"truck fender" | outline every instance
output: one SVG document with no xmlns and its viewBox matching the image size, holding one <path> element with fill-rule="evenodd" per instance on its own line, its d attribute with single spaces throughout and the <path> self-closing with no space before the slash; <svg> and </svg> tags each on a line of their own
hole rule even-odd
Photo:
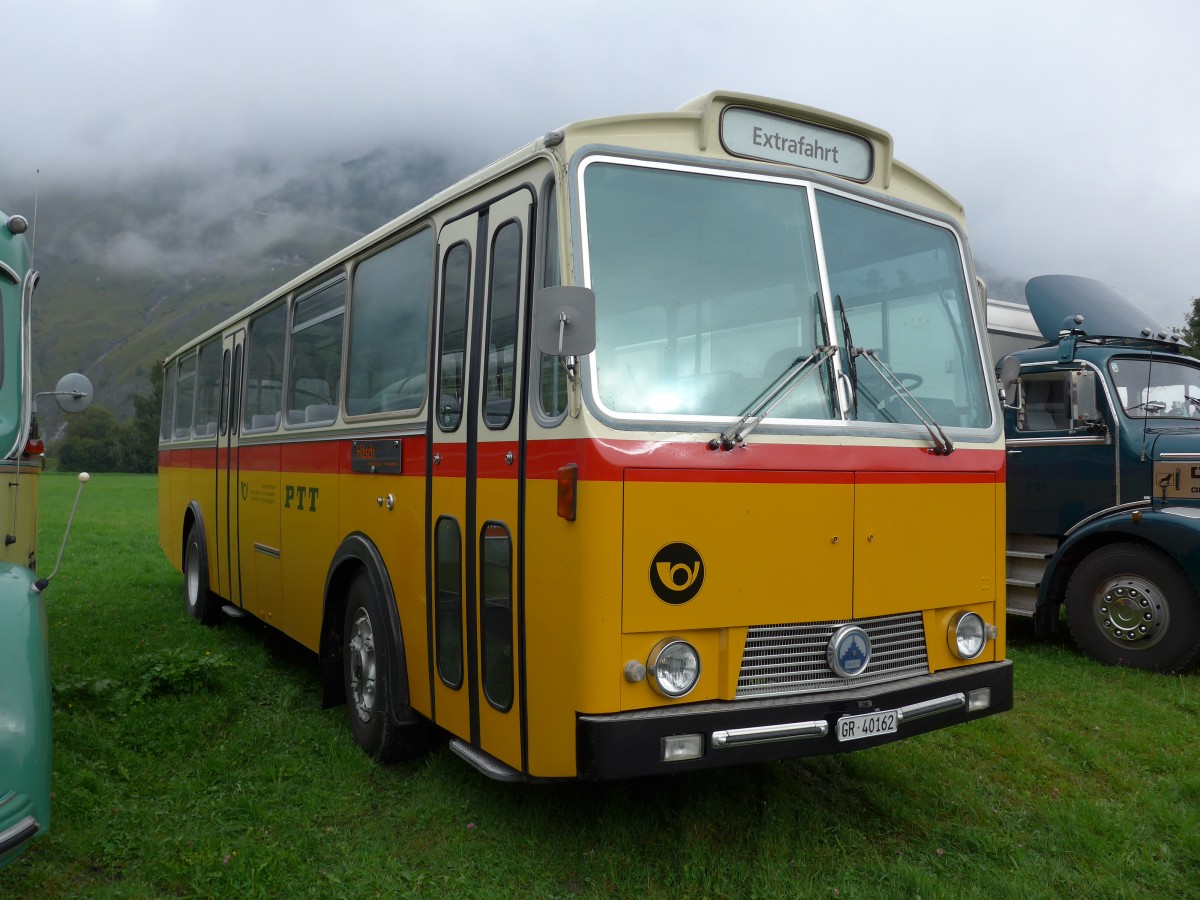
<svg viewBox="0 0 1200 900">
<path fill-rule="evenodd" d="M 1082 560 L 1103 545 L 1125 541 L 1139 543 L 1159 549 L 1177 562 L 1194 589 L 1200 592 L 1200 509 L 1182 506 L 1152 506 L 1148 501 L 1145 505 L 1125 506 L 1091 517 L 1072 529 L 1047 564 L 1036 605 L 1035 626 L 1039 637 L 1048 634 L 1047 628 L 1057 619 L 1058 608 L 1062 601 L 1071 575 Z"/>
</svg>

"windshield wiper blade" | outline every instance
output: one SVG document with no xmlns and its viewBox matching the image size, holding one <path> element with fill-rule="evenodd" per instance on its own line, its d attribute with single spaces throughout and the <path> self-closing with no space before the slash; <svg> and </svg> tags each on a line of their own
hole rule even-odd
<svg viewBox="0 0 1200 900">
<path fill-rule="evenodd" d="M 847 318 L 845 306 L 839 293 L 835 298 L 841 322 L 843 344 L 845 348 L 847 367 L 849 375 L 851 400 L 851 407 L 853 414 L 857 417 L 858 401 L 858 389 L 857 368 L 855 358 L 855 348 L 849 323 Z"/>
<path fill-rule="evenodd" d="M 708 442 L 708 447 L 713 450 L 719 449 L 728 450 L 743 443 L 745 439 L 769 412 L 825 360 L 832 356 L 835 348 L 831 345 L 820 345 L 805 358 L 796 357 L 781 374 L 750 403 L 740 418 L 717 437 Z"/>
<path fill-rule="evenodd" d="M 904 403 L 929 433 L 934 445 L 933 452 L 937 455 L 948 455 L 954 451 L 954 446 L 940 425 L 883 361 L 879 359 L 875 350 L 866 348 L 854 348 L 854 355 L 864 357 L 873 367 L 885 383 Z"/>
</svg>

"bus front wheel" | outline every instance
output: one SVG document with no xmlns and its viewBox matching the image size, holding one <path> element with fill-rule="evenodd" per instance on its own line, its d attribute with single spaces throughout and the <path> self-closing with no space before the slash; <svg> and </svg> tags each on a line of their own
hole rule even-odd
<svg viewBox="0 0 1200 900">
<path fill-rule="evenodd" d="M 188 613 L 194 618 L 206 625 L 215 625 L 219 610 L 217 598 L 209 591 L 207 559 L 203 535 L 199 522 L 194 522 L 189 530 L 184 552 L 184 577 L 185 597 Z"/>
<path fill-rule="evenodd" d="M 1161 551 L 1138 544 L 1125 543 L 1102 547 L 1088 555 L 1071 576 L 1066 593 L 1067 620 L 1074 641 L 1083 652 L 1106 664 L 1175 673 L 1191 668 L 1200 656 L 1200 605 L 1195 588 L 1180 568 Z"/>
<path fill-rule="evenodd" d="M 355 741 L 369 756 L 380 762 L 390 762 L 415 755 L 424 749 L 424 731 L 419 721 L 402 724 L 391 707 L 389 693 L 390 657 L 382 606 L 367 574 L 362 571 L 354 577 L 348 590 L 344 622 L 342 651 L 345 692 L 349 722 Z M 407 718 L 414 718 L 406 707 Z"/>
</svg>

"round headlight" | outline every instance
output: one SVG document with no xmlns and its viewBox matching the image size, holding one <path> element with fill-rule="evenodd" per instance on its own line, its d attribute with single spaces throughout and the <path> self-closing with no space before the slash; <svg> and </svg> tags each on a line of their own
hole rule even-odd
<svg viewBox="0 0 1200 900">
<path fill-rule="evenodd" d="M 974 659 L 981 654 L 986 643 L 986 626 L 981 616 L 973 612 L 960 612 L 952 619 L 948 634 L 949 647 L 953 654 L 964 661 Z"/>
<path fill-rule="evenodd" d="M 701 667 L 699 655 L 695 648 L 685 641 L 675 638 L 667 638 L 655 645 L 648 658 L 646 667 L 651 676 L 649 680 L 653 688 L 663 696 L 673 699 L 685 696 L 696 686 L 700 675 Z"/>
</svg>

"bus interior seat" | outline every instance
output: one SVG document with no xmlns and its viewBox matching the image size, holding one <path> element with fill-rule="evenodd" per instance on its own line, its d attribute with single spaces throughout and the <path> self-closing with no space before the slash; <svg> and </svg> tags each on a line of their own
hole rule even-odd
<svg viewBox="0 0 1200 900">
<path fill-rule="evenodd" d="M 313 404 L 306 407 L 304 413 L 303 421 L 307 423 L 326 422 L 334 420 L 337 416 L 338 408 L 336 404 Z"/>
<path fill-rule="evenodd" d="M 253 430 L 264 429 L 272 429 L 277 427 L 279 423 L 279 412 L 267 414 L 253 414 L 251 421 L 251 426 Z"/>
</svg>

